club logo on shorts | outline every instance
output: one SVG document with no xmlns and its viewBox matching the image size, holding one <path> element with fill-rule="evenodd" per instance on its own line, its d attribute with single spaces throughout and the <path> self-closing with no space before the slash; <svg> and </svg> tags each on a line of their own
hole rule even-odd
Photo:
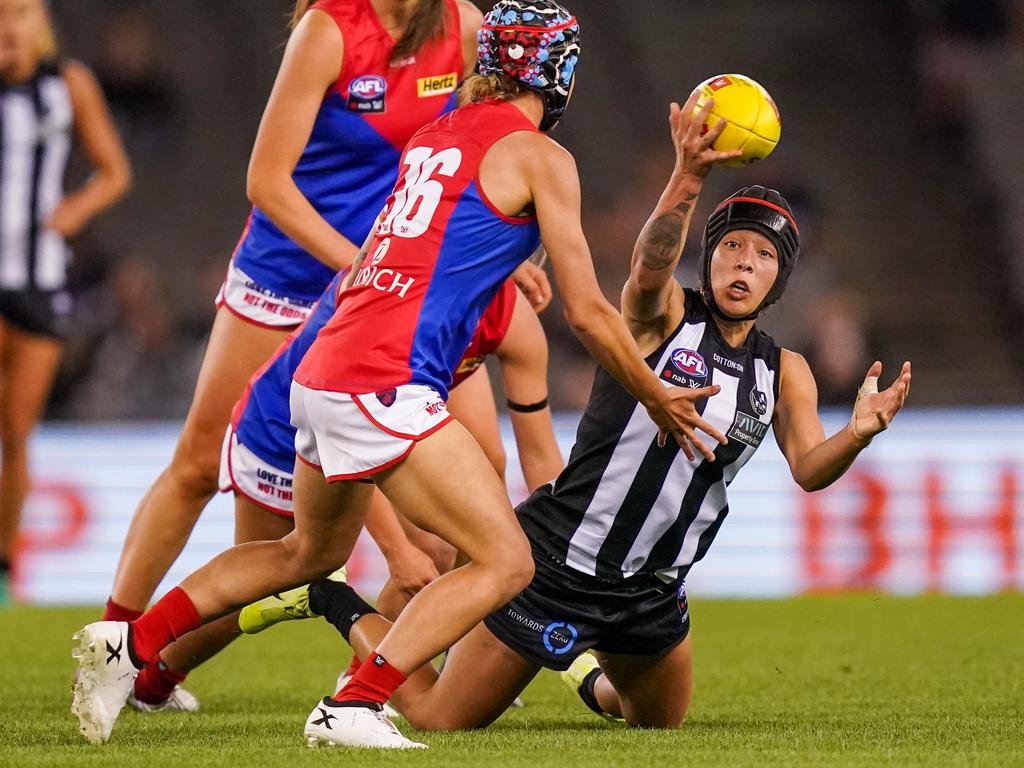
<svg viewBox="0 0 1024 768">
<path fill-rule="evenodd" d="M 386 100 L 387 82 L 383 77 L 375 75 L 363 75 L 351 81 L 348 87 L 349 96 L 347 107 L 350 111 L 362 113 L 383 113 L 386 109 Z"/>
<path fill-rule="evenodd" d="M 767 395 L 762 391 L 756 388 L 750 391 L 749 399 L 751 406 L 757 416 L 762 416 L 766 414 L 768 406 Z"/>
<path fill-rule="evenodd" d="M 390 389 L 375 393 L 376 397 L 381 404 L 386 407 L 391 407 L 396 402 L 397 396 L 397 391 L 394 387 Z"/>
<path fill-rule="evenodd" d="M 685 588 L 685 583 L 681 582 L 678 589 L 677 596 L 677 603 L 680 614 L 681 621 L 685 623 L 688 619 L 688 606 Z"/>
<path fill-rule="evenodd" d="M 578 630 L 571 624 L 561 621 L 548 624 L 542 632 L 542 641 L 545 648 L 548 652 L 558 656 L 568 653 L 573 647 L 578 637 Z"/>
<path fill-rule="evenodd" d="M 703 357 L 697 351 L 681 348 L 672 351 L 669 361 L 660 374 L 661 378 L 678 386 L 685 386 L 691 388 L 699 388 L 705 385 L 708 372 L 708 367 Z"/>
</svg>

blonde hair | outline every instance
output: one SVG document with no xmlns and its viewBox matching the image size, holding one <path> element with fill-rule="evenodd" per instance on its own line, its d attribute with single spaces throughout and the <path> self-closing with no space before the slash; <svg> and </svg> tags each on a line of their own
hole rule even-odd
<svg viewBox="0 0 1024 768">
<path fill-rule="evenodd" d="M 473 74 L 465 79 L 459 90 L 459 105 L 481 102 L 493 98 L 508 100 L 520 95 L 522 87 L 520 83 L 505 72 L 487 75 Z"/>
</svg>

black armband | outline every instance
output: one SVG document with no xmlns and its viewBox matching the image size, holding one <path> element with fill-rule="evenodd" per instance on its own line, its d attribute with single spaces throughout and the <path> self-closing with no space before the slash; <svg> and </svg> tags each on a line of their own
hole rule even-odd
<svg viewBox="0 0 1024 768">
<path fill-rule="evenodd" d="M 544 398 L 543 400 L 532 404 L 523 404 L 517 403 L 511 400 L 507 400 L 507 405 L 509 410 L 521 413 L 531 413 L 540 411 L 548 407 L 548 398 Z"/>
</svg>

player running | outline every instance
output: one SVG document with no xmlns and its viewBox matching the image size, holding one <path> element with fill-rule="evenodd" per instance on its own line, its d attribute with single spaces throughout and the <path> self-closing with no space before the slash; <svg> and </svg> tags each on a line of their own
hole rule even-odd
<svg viewBox="0 0 1024 768">
<path fill-rule="evenodd" d="M 27 443 L 47 401 L 63 350 L 72 299 L 66 288 L 66 270 L 71 252 L 65 240 L 78 235 L 92 219 L 124 195 L 132 182 L 130 166 L 99 85 L 90 70 L 79 62 L 59 58 L 48 9 L 43 0 L 0 0 L 0 259 L 0 562 L 0 605 L 8 601 L 8 583 L 23 505 L 30 486 Z M 80 141 L 93 174 L 81 188 L 66 195 L 63 181 L 73 140 Z"/>
<path fill-rule="evenodd" d="M 457 81 L 472 70 L 481 13 L 467 0 L 322 0 L 314 4 L 299 0 L 293 15 L 294 29 L 259 129 L 248 172 L 248 195 L 255 205 L 229 266 L 195 393 L 171 462 L 141 499 L 128 532 L 104 619 L 136 619 L 181 551 L 203 508 L 217 491 L 220 448 L 232 409 L 253 373 L 306 317 L 336 272 L 350 264 L 395 184 L 402 148 L 416 130 L 454 107 Z"/>
<path fill-rule="evenodd" d="M 172 590 L 135 622 L 96 622 L 77 633 L 81 663 L 74 705 L 84 735 L 93 742 L 106 741 L 138 670 L 176 638 L 251 601 L 329 573 L 346 560 L 361 529 L 373 488 L 367 477 L 416 525 L 436 534 L 465 554 L 469 563 L 438 578 L 419 593 L 341 691 L 315 707 L 306 725 L 308 739 L 357 746 L 415 748 L 380 711 L 404 679 L 529 585 L 535 571 L 529 543 L 516 520 L 505 489 L 478 444 L 448 413 L 445 402 L 453 373 L 485 307 L 511 272 L 534 252 L 542 235 L 572 329 L 588 349 L 647 409 L 663 436 L 671 433 L 687 456 L 715 457 L 694 430 L 725 443 L 725 436 L 699 416 L 694 404 L 717 391 L 716 387 L 666 388 L 646 365 L 622 318 L 600 292 L 581 225 L 579 180 L 571 156 L 544 134 L 564 115 L 580 51 L 576 18 L 552 0 L 501 0 L 489 13 L 480 33 L 479 73 L 462 86 L 464 106 L 416 132 L 402 158 L 402 176 L 376 230 L 354 263 L 352 284 L 296 371 L 291 393 L 292 422 L 297 428 L 294 485 L 295 530 L 281 541 L 252 543 L 224 552 Z M 126 652 L 106 653 L 107 644 Z"/>
<path fill-rule="evenodd" d="M 534 489 L 554 479 L 563 467 L 546 402 L 547 343 L 535 312 L 510 279 L 504 284 L 486 310 L 454 375 L 449 410 L 484 448 L 500 476 L 504 477 L 504 455 L 490 383 L 482 363 L 493 353 L 499 361 L 522 468 L 528 487 Z M 293 530 L 292 482 L 295 459 L 295 429 L 290 423 L 288 399 L 293 372 L 320 330 L 335 312 L 337 295 L 345 273 L 339 273 L 327 288 L 308 320 L 252 379 L 242 399 L 236 405 L 225 440 L 221 468 L 221 489 L 235 491 L 236 543 L 280 539 Z M 377 604 L 383 614 L 395 619 L 415 592 L 453 566 L 454 550 L 424 542 L 428 534 L 405 527 L 378 492 L 366 523 L 369 531 L 386 556 L 391 577 Z M 188 634 L 164 650 L 137 678 L 128 704 L 143 711 L 197 711 L 199 701 L 181 685 L 189 672 L 231 643 L 240 632 L 238 614 L 233 613 Z M 282 602 L 268 597 L 271 613 Z"/>
<path fill-rule="evenodd" d="M 636 245 L 622 299 L 624 317 L 650 368 L 666 389 L 702 388 L 713 383 L 720 391 L 699 405 L 704 420 L 729 438 L 709 457 L 690 457 L 675 444 L 661 445 L 658 428 L 636 398 L 604 371 L 598 373 L 567 467 L 554 484 L 540 488 L 516 510 L 531 543 L 536 574 L 530 586 L 476 627 L 451 650 L 440 676 L 429 664 L 420 668 L 394 693 L 393 702 L 413 726 L 424 729 L 467 729 L 485 726 L 500 715 L 543 666 L 560 671 L 590 709 L 638 727 L 677 727 L 683 722 L 691 696 L 692 658 L 685 579 L 692 565 L 705 556 L 728 513 L 727 487 L 772 428 L 796 482 L 807 492 L 825 488 L 840 477 L 877 434 L 886 429 L 908 395 L 912 370 L 907 362 L 891 388 L 877 392 L 881 363 L 872 364 L 856 399 L 849 425 L 826 440 L 818 415 L 815 380 L 802 356 L 781 348 L 754 325 L 758 314 L 781 298 L 799 255 L 799 232 L 788 204 L 777 192 L 756 186 L 741 190 L 718 205 L 707 221 L 698 260 L 699 290 L 683 288 L 674 277 L 692 211 L 711 164 L 734 155 L 710 149 L 725 123 L 700 136 L 710 104 L 693 117 L 694 95 L 682 109 L 672 105 L 671 126 L 678 157 L 674 174 Z M 343 633 L 357 655 L 370 654 L 391 636 L 392 626 L 346 585 L 320 581 L 309 589 L 321 613 Z M 306 727 L 311 737 L 335 742 L 332 702 L 327 698 Z"/>
</svg>

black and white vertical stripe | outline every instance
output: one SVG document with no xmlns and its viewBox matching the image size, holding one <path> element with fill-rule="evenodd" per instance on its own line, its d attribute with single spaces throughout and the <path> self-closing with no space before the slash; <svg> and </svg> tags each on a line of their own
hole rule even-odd
<svg viewBox="0 0 1024 768">
<path fill-rule="evenodd" d="M 44 225 L 63 197 L 63 183 L 72 141 L 73 110 L 66 82 L 54 69 L 44 69 L 26 83 L 0 90 L 0 290 L 34 289 L 48 291 L 59 290 L 64 286 L 68 252 L 65 240 Z"/>
<path fill-rule="evenodd" d="M 665 446 L 657 445 L 657 430 L 644 408 L 612 378 L 603 372 L 598 375 L 567 466 L 554 485 L 538 492 L 519 509 L 520 518 L 535 544 L 578 571 L 606 579 L 619 579 L 652 571 L 669 578 L 682 575 L 705 554 L 728 513 L 727 486 L 757 449 L 731 436 L 727 445 L 718 445 L 704 435 L 705 444 L 715 447 L 716 462 L 708 462 L 699 456 L 691 462 L 671 438 Z M 699 295 L 687 290 L 687 317 L 647 362 L 656 373 L 664 372 L 676 350 L 696 350 L 707 364 L 706 384 L 719 384 L 721 392 L 697 406 L 705 420 L 728 436 L 739 412 L 770 425 L 777 394 L 779 348 L 767 336 L 755 330 L 744 349 L 730 349 L 721 338 Z M 757 410 L 751 404 L 751 392 L 762 392 L 764 399 Z"/>
</svg>

